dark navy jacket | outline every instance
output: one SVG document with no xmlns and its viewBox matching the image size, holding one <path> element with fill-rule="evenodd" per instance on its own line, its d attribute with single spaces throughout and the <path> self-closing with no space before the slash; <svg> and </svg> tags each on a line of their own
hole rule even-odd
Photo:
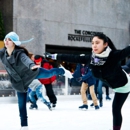
<svg viewBox="0 0 130 130">
<path fill-rule="evenodd" d="M 83 64 L 77 64 L 77 66 L 75 72 L 73 73 L 73 77 L 78 81 L 87 83 L 89 87 L 90 86 L 91 86 L 95 84 L 95 80 L 94 76 L 93 76 L 91 71 L 88 67 L 87 65 L 83 66 L 81 65 Z M 85 71 L 85 73 L 83 77 L 81 73 L 81 68 L 84 67 Z M 80 80 L 80 78 L 81 78 L 81 79 Z"/>
</svg>

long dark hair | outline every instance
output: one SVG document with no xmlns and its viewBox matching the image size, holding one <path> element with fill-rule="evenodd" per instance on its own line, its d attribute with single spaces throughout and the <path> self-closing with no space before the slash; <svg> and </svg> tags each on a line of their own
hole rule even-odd
<svg viewBox="0 0 130 130">
<path fill-rule="evenodd" d="M 100 39 L 104 41 L 105 44 L 107 42 L 109 47 L 113 50 L 117 50 L 115 46 L 109 37 L 108 38 L 105 34 L 101 33 L 97 33 L 93 35 L 95 36 L 92 37 L 93 40 L 94 37 L 98 37 Z"/>
<path fill-rule="evenodd" d="M 24 50 L 26 55 L 29 56 L 29 52 L 25 47 L 21 46 L 19 46 L 15 45 L 15 48 L 18 49 L 23 49 Z"/>
</svg>

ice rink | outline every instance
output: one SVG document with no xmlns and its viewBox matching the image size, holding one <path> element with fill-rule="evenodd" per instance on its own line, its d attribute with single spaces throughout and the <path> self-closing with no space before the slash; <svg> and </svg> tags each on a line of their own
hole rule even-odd
<svg viewBox="0 0 130 130">
<path fill-rule="evenodd" d="M 78 109 L 78 107 L 83 104 L 82 103 L 80 95 L 61 96 L 57 96 L 58 100 L 56 109 L 51 111 L 43 104 L 39 101 L 38 100 L 38 105 L 39 109 L 37 110 L 30 110 L 28 109 L 28 118 L 29 130 L 112 130 L 112 118 L 111 105 L 112 107 L 113 94 L 109 95 L 112 99 L 111 101 L 106 101 L 104 96 L 103 105 L 103 107 L 98 110 L 94 110 L 96 109 L 94 108 L 89 107 L 87 111 L 82 111 Z M 1 98 L 0 101 L 0 130 L 20 130 L 20 120 L 19 116 L 17 100 L 15 102 L 9 97 L 7 98 Z M 123 121 L 122 130 L 130 130 L 130 96 L 129 96 L 123 107 L 122 111 L 123 115 Z M 89 105 L 93 102 L 89 99 L 88 103 Z M 28 102 L 27 107 L 29 107 L 30 104 Z"/>
</svg>

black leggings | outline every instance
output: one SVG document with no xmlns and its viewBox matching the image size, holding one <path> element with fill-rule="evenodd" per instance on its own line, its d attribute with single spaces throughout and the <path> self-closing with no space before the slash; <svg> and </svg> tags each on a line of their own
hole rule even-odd
<svg viewBox="0 0 130 130">
<path fill-rule="evenodd" d="M 117 126 L 121 127 L 122 123 L 122 118 L 121 109 L 125 101 L 128 96 L 129 93 L 115 93 L 115 94 L 112 106 L 113 121 L 113 127 L 119 127 Z"/>
</svg>

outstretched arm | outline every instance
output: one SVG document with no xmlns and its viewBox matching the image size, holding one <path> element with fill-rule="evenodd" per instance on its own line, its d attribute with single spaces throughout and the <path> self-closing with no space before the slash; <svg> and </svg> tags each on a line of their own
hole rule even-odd
<svg viewBox="0 0 130 130">
<path fill-rule="evenodd" d="M 71 54 L 51 54 L 49 53 L 44 55 L 48 58 L 49 58 L 60 61 L 64 61 L 74 63 L 79 63 L 86 64 L 90 63 L 91 57 L 91 55 L 85 55 L 83 56 Z"/>
<path fill-rule="evenodd" d="M 22 53 L 20 59 L 21 57 L 21 61 L 22 61 L 24 65 L 33 70 L 41 67 L 39 66 L 41 65 L 36 65 L 26 54 Z"/>
</svg>

